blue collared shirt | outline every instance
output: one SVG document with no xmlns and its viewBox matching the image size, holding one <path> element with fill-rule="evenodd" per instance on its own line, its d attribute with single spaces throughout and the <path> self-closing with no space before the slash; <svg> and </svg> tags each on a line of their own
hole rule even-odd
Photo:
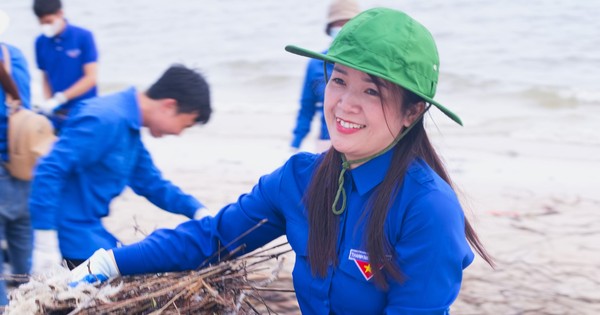
<svg viewBox="0 0 600 315">
<path fill-rule="evenodd" d="M 84 65 L 90 63 L 97 62 L 98 54 L 92 33 L 85 29 L 67 23 L 63 32 L 51 38 L 41 35 L 36 39 L 35 48 L 37 65 L 39 69 L 47 73 L 49 83 L 52 93 L 61 92 L 67 89 L 84 76 Z M 83 94 L 70 100 L 59 108 L 69 111 L 78 101 L 94 97 L 98 94 L 95 86 Z"/>
<path fill-rule="evenodd" d="M 322 156 L 302 152 L 290 158 L 286 164 L 272 173 L 262 177 L 250 193 L 241 196 L 238 201 L 223 208 L 215 217 L 189 221 L 180 225 L 174 230 L 158 230 L 141 242 L 113 250 L 119 270 L 124 275 L 165 271 L 194 269 L 217 249 L 220 244 L 227 244 L 265 218 L 268 222 L 232 245 L 230 249 L 245 243 L 249 252 L 282 235 L 286 236 L 296 255 L 293 277 L 294 286 L 301 311 L 305 314 L 447 314 L 450 306 L 458 295 L 462 279 L 462 272 L 472 261 L 474 256 L 466 240 L 463 211 L 453 190 L 421 159 L 414 160 L 408 169 L 402 186 L 391 207 L 383 232 L 396 252 L 399 265 L 407 280 L 403 283 L 391 282 L 389 291 L 385 292 L 376 287 L 365 266 L 369 256 L 363 241 L 365 227 L 361 215 L 375 189 L 382 181 L 389 167 L 392 155 L 391 151 L 346 173 L 345 188 L 348 194 L 346 211 L 340 215 L 339 266 L 329 268 L 326 277 L 312 276 L 307 256 L 308 222 L 302 200 L 313 173 L 321 160 Z"/>
<path fill-rule="evenodd" d="M 30 108 L 30 101 L 31 97 L 30 88 L 30 76 L 28 66 L 26 59 L 20 50 L 14 46 L 4 43 L 0 43 L 6 47 L 11 59 L 11 76 L 17 87 L 21 101 L 22 106 L 26 108 Z M 6 96 L 5 92 L 2 86 L 0 84 L 0 163 L 3 161 L 8 161 L 8 121 L 9 111 L 5 104 Z M 0 65 L 4 64 L 6 56 L 3 55 L 3 50 L 0 50 Z"/>
<path fill-rule="evenodd" d="M 165 210 L 192 218 L 195 211 L 203 205 L 192 196 L 185 194 L 176 186 L 164 179 L 154 164 L 140 137 L 141 115 L 135 89 L 131 88 L 122 92 L 83 101 L 74 108 L 71 117 L 67 122 L 60 137 L 49 154 L 41 159 L 36 169 L 31 191 L 30 206 L 33 229 L 58 229 L 59 243 L 62 255 L 72 259 L 86 259 L 100 248 L 108 249 L 117 246 L 117 240 L 103 227 L 101 219 L 109 214 L 109 205 L 112 199 L 118 196 L 127 185 L 136 193 L 145 197 L 155 205 Z"/>
<path fill-rule="evenodd" d="M 310 59 L 307 66 L 303 86 L 300 102 L 300 109 L 297 117 L 296 126 L 293 131 L 293 138 L 291 146 L 299 149 L 303 140 L 310 131 L 312 120 L 315 114 L 318 114 L 320 121 L 320 128 L 319 139 L 326 140 L 330 139 L 323 112 L 324 95 L 324 91 L 326 84 L 323 64 L 323 60 L 314 59 Z M 328 78 L 333 70 L 333 63 L 327 63 Z M 327 50 L 322 53 L 327 53 Z"/>
</svg>

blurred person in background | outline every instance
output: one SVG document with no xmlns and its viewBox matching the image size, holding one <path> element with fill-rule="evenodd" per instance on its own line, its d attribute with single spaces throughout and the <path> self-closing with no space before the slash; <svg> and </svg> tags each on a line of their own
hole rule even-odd
<svg viewBox="0 0 600 315">
<path fill-rule="evenodd" d="M 0 305 L 7 305 L 6 282 L 4 278 L 4 271 L 5 253 L 8 257 L 12 274 L 24 276 L 30 272 L 32 249 L 32 230 L 30 216 L 27 204 L 30 188 L 30 182 L 12 177 L 5 166 L 9 159 L 8 117 L 11 113 L 11 107 L 23 106 L 26 108 L 30 108 L 30 75 L 25 57 L 18 48 L 0 41 L 0 99 L 2 103 L 0 107 L 0 241 L 6 240 L 7 250 L 0 250 Z M 9 17 L 4 11 L 0 10 L 0 37 L 9 25 Z"/>
<path fill-rule="evenodd" d="M 315 114 L 320 118 L 320 130 L 316 146 L 316 151 L 321 152 L 329 148 L 330 144 L 329 138 L 329 134 L 323 113 L 324 90 L 326 85 L 324 71 L 324 61 L 317 59 L 310 59 L 307 65 L 300 101 L 300 108 L 297 115 L 296 126 L 293 131 L 293 138 L 291 144 L 292 151 L 297 151 L 301 146 L 304 139 L 310 131 L 312 121 Z M 325 29 L 325 33 L 333 39 L 337 36 L 343 25 L 360 12 L 358 4 L 353 0 L 333 0 L 329 5 Z M 333 66 L 330 62 L 327 66 L 327 72 L 331 73 Z M 323 53 L 327 54 L 327 49 Z"/>
<path fill-rule="evenodd" d="M 33 10 L 39 21 L 42 34 L 35 40 L 35 55 L 38 67 L 42 72 L 43 94 L 45 101 L 35 106 L 36 110 L 48 116 L 53 122 L 56 132 L 59 133 L 65 120 L 73 106 L 79 101 L 97 96 L 97 68 L 98 54 L 92 33 L 88 30 L 68 23 L 62 7 L 61 0 L 34 0 Z"/>
</svg>

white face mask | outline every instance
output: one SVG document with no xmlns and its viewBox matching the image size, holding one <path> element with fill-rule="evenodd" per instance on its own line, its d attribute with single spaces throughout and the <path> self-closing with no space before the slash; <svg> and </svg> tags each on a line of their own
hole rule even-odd
<svg viewBox="0 0 600 315">
<path fill-rule="evenodd" d="M 341 26 L 333 26 L 335 27 L 330 27 L 329 32 L 329 34 L 334 40 L 337 35 L 338 35 L 342 28 Z"/>
<path fill-rule="evenodd" d="M 51 38 L 57 35 L 59 31 L 61 26 L 61 22 L 60 19 L 56 19 L 50 24 L 42 24 L 41 27 L 41 31 L 43 35 L 49 38 Z"/>
</svg>

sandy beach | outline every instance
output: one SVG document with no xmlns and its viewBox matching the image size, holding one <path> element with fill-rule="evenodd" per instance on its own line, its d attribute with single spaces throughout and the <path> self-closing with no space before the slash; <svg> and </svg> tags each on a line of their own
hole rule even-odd
<svg viewBox="0 0 600 315">
<path fill-rule="evenodd" d="M 465 271 L 462 291 L 452 308 L 453 314 L 598 314 L 600 310 L 600 261 L 599 254 L 600 218 L 596 212 L 600 204 L 596 191 L 599 186 L 600 162 L 600 145 L 592 139 L 573 141 L 587 123 L 600 120 L 600 112 L 595 108 L 557 108 L 538 121 L 534 118 L 548 111 L 546 107 L 531 111 L 532 118 L 520 112 L 519 117 L 510 117 L 510 107 L 505 113 L 493 113 L 483 109 L 466 111 L 467 107 L 457 107 L 458 111 L 468 123 L 463 127 L 454 126 L 433 111 L 428 128 L 435 144 L 446 161 L 467 212 L 485 245 L 496 260 L 497 266 L 495 271 L 478 259 Z M 295 116 L 294 111 L 267 112 L 259 110 L 239 111 L 228 108 L 217 110 L 209 125 L 190 129 L 180 137 L 157 139 L 145 136 L 145 142 L 165 176 L 204 202 L 214 212 L 227 203 L 235 201 L 240 194 L 250 190 L 259 177 L 275 169 L 291 154 L 288 149 L 289 127 Z M 130 191 L 126 191 L 112 205 L 111 216 L 105 220 L 106 226 L 127 244 L 143 237 L 139 230 L 148 232 L 161 227 L 173 227 L 186 219 L 160 210 Z M 273 287 L 290 287 L 289 274 L 293 260 L 291 255 L 287 271 Z M 283 314 L 296 312 L 293 296 L 289 295 L 284 303 Z M 310 151 L 316 135 L 310 135 L 305 147 Z M 579 127 L 565 124 L 566 118 L 579 122 Z M 545 129 L 548 124 L 556 128 Z"/>
</svg>

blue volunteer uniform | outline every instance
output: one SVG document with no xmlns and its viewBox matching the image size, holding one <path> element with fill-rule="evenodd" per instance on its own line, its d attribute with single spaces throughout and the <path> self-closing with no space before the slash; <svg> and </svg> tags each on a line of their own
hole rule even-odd
<svg viewBox="0 0 600 315">
<path fill-rule="evenodd" d="M 37 64 L 39 69 L 46 72 L 48 76 L 48 80 L 52 93 L 61 92 L 67 89 L 84 76 L 84 65 L 93 62 L 97 62 L 98 55 L 93 36 L 91 32 L 85 29 L 67 23 L 63 32 L 51 38 L 40 35 L 36 40 L 35 47 Z M 70 110 L 78 101 L 94 97 L 98 94 L 95 86 L 87 92 L 73 99 L 62 105 L 59 109 Z"/>
<path fill-rule="evenodd" d="M 117 197 L 127 185 L 137 194 L 145 197 L 155 205 L 165 210 L 192 218 L 196 210 L 203 206 L 197 199 L 184 193 L 176 186 L 164 179 L 154 164 L 149 153 L 142 142 L 140 131 L 142 119 L 134 87 L 124 91 L 103 97 L 86 100 L 75 107 L 52 151 L 42 159 L 37 168 L 32 186 L 32 194 L 30 198 L 30 207 L 33 228 L 42 230 L 57 229 L 62 256 L 72 259 L 86 259 L 100 248 L 108 249 L 117 246 L 117 239 L 103 228 L 101 219 L 109 214 L 109 205 L 112 199 Z"/>
<path fill-rule="evenodd" d="M 324 140 L 330 139 L 323 113 L 324 91 L 326 83 L 324 74 L 323 61 L 316 59 L 310 59 L 306 71 L 300 103 L 300 109 L 298 115 L 295 129 L 293 131 L 294 136 L 291 145 L 292 147 L 299 148 L 303 140 L 310 131 L 311 123 L 316 112 L 321 118 L 321 127 L 319 139 Z M 327 67 L 328 74 L 331 75 L 334 65 L 328 62 Z M 326 53 L 327 51 L 322 52 Z"/>
<path fill-rule="evenodd" d="M 11 76 L 17 87 L 21 100 L 22 107 L 30 108 L 30 101 L 31 97 L 30 88 L 30 76 L 26 59 L 20 50 L 14 46 L 3 43 L 0 44 L 6 47 L 11 59 Z M 0 100 L 2 100 L 2 106 L 0 106 L 0 159 L 3 161 L 8 161 L 8 110 L 4 103 L 6 95 L 0 85 Z M 6 56 L 4 56 L 2 50 L 0 50 L 0 63 L 4 64 Z"/>
<path fill-rule="evenodd" d="M 113 249 L 118 268 L 123 275 L 164 271 L 194 269 L 217 249 L 220 244 L 227 244 L 266 217 L 268 222 L 231 246 L 230 250 L 245 242 L 249 252 L 285 234 L 296 255 L 293 279 L 299 305 L 303 314 L 447 314 L 460 289 L 463 269 L 471 263 L 474 256 L 466 240 L 463 211 L 453 190 L 421 159 L 414 160 L 407 171 L 403 184 L 394 202 L 383 230 L 389 242 L 396 251 L 401 269 L 407 280 L 402 284 L 393 281 L 386 293 L 375 286 L 363 239 L 365 228 L 361 215 L 377 185 L 382 182 L 391 161 L 392 150 L 346 173 L 344 188 L 348 193 L 346 210 L 340 216 L 339 264 L 337 268 L 330 267 L 325 278 L 312 276 L 307 257 L 308 223 L 302 197 L 322 156 L 306 153 L 296 154 L 282 167 L 270 174 L 262 177 L 250 193 L 241 196 L 237 202 L 223 208 L 215 217 L 189 221 L 180 225 L 174 230 L 158 230 L 141 242 L 124 247 Z"/>
</svg>

